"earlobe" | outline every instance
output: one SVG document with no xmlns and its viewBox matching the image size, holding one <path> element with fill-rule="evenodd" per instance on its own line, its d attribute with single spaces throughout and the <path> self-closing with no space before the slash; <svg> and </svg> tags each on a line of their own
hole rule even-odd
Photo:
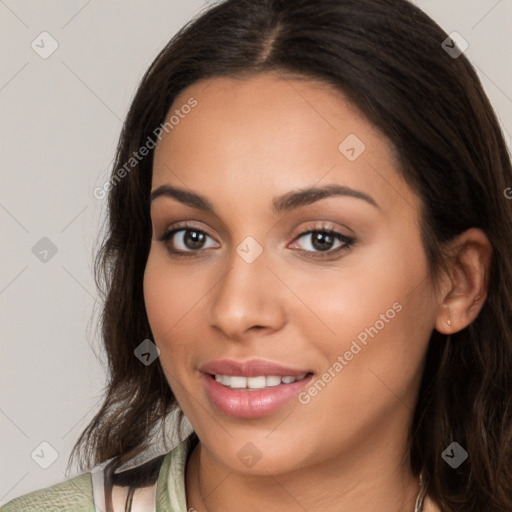
<svg viewBox="0 0 512 512">
<path fill-rule="evenodd" d="M 492 247 L 487 237 L 483 231 L 477 228 L 470 228 L 458 236 L 451 244 L 450 255 L 447 263 L 449 275 L 445 275 L 446 285 L 439 299 L 439 307 L 435 327 L 437 331 L 443 334 L 452 334 L 465 328 L 476 319 L 487 297 L 489 275 L 492 253 Z"/>
<path fill-rule="evenodd" d="M 439 333 L 448 335 L 454 333 L 458 329 L 454 329 L 456 322 L 452 324 L 452 316 L 449 305 L 444 301 L 439 307 L 438 315 L 436 319 L 435 328 Z"/>
</svg>

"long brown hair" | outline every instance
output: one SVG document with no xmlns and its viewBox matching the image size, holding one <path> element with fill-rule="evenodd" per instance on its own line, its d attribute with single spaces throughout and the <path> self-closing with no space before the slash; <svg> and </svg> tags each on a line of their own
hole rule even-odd
<svg viewBox="0 0 512 512">
<path fill-rule="evenodd" d="M 487 300 L 474 323 L 449 337 L 432 332 L 423 379 L 413 421 L 410 451 L 413 472 L 423 473 L 430 495 L 444 512 L 512 512 L 512 203 L 504 192 L 512 183 L 511 161 L 497 118 L 473 67 L 463 54 L 454 59 L 441 45 L 448 36 L 434 21 L 407 0 L 228 0 L 211 7 L 179 31 L 155 59 L 139 85 L 121 133 L 108 198 L 108 225 L 96 262 L 96 280 L 104 299 L 101 322 L 102 339 L 108 360 L 109 376 L 104 404 L 77 441 L 69 460 L 76 456 L 83 470 L 110 458 L 119 466 L 150 446 L 156 429 L 171 412 L 179 408 L 158 360 L 145 367 L 134 355 L 134 350 L 144 339 L 153 339 L 143 300 L 143 276 L 152 234 L 149 205 L 153 158 L 152 150 L 119 179 L 119 171 L 149 139 L 156 141 L 155 130 L 165 122 L 165 117 L 178 94 L 194 82 L 219 76 L 246 77 L 263 71 L 320 80 L 343 92 L 389 140 L 399 157 L 399 172 L 422 201 L 421 235 L 434 283 L 444 265 L 443 245 L 468 228 L 477 227 L 486 233 L 493 248 Z M 454 470 L 440 456 L 454 440 L 470 454 L 467 460 Z M 145 472 L 146 481 L 154 481 L 158 473 L 153 469 Z"/>
</svg>

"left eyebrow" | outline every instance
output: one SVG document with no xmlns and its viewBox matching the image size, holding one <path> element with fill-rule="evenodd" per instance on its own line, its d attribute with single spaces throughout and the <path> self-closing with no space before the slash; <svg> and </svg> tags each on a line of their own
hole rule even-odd
<svg viewBox="0 0 512 512">
<path fill-rule="evenodd" d="M 335 184 L 329 184 L 321 187 L 310 187 L 296 191 L 292 191 L 276 198 L 273 201 L 273 212 L 276 214 L 289 211 L 308 205 L 325 198 L 336 196 L 342 196 L 351 197 L 363 200 L 367 202 L 378 209 L 381 208 L 372 197 L 365 193 L 348 187 Z"/>
<path fill-rule="evenodd" d="M 329 184 L 321 187 L 310 187 L 289 192 L 273 199 L 272 204 L 272 210 L 274 214 L 279 214 L 303 207 L 323 199 L 336 196 L 341 196 L 357 198 L 365 201 L 380 210 L 380 207 L 372 197 L 365 193 L 348 187 L 335 184 Z M 168 185 L 163 185 L 152 191 L 150 197 L 151 202 L 162 196 L 173 198 L 184 204 L 197 209 L 214 213 L 215 209 L 209 200 L 205 197 L 190 191 Z"/>
</svg>

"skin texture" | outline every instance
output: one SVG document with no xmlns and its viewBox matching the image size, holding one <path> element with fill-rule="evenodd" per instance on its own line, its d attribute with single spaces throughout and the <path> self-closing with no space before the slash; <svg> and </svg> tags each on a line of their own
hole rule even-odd
<svg viewBox="0 0 512 512">
<path fill-rule="evenodd" d="M 210 511 L 339 510 L 413 512 L 419 481 L 410 471 L 407 442 L 430 335 L 434 328 L 446 334 L 462 329 L 476 317 L 485 299 L 485 273 L 491 253 L 486 236 L 476 229 L 466 231 L 453 245 L 452 273 L 443 277 L 436 292 L 428 275 L 428 264 L 420 237 L 420 201 L 398 173 L 390 142 L 338 92 L 319 82 L 263 73 L 244 80 L 221 78 L 195 83 L 176 98 L 169 115 L 193 96 L 199 104 L 161 139 L 155 151 L 152 191 L 167 183 L 206 196 L 217 213 L 200 211 L 166 196 L 153 200 L 151 209 L 153 238 L 144 278 L 146 309 L 165 375 L 180 405 L 201 440 L 186 468 L 187 507 Z M 396 302 L 402 307 L 323 389 L 305 405 L 294 399 L 275 413 L 250 420 L 224 416 L 208 400 L 198 368 L 206 362 L 224 358 L 243 360 L 259 358 L 323 375 L 350 346 L 361 332 L 374 325 Z M 299 188 L 328 184 L 344 185 L 372 196 L 378 207 L 354 197 L 330 197 L 278 216 L 271 211 L 272 198 Z M 356 239 L 352 247 L 322 259 L 322 246 L 314 246 L 312 234 L 298 235 L 305 230 L 322 230 L 322 225 Z M 157 239 L 181 221 L 195 221 L 195 228 L 207 232 L 203 245 L 185 241 L 183 230 L 165 243 Z M 367 148 L 352 162 L 337 148 L 349 134 L 356 134 Z M 254 238 L 264 251 L 249 264 L 235 250 L 248 235 Z M 262 457 L 249 469 L 236 454 L 249 442 L 256 446 Z M 169 251 L 174 248 L 196 254 L 179 258 Z M 335 238 L 325 249 L 333 251 L 342 244 Z M 425 512 L 440 510 L 427 500 Z"/>
</svg>

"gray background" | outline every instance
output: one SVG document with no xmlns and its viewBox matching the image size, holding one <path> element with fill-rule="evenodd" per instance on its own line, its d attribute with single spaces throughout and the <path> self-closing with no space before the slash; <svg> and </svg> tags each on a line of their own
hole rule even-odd
<svg viewBox="0 0 512 512">
<path fill-rule="evenodd" d="M 46 1 L 0 0 L 0 27 L 2 54 L 0 81 L 2 187 L 0 198 L 0 223 L 2 234 L 0 297 L 2 336 L 0 376 L 0 447 L 1 453 L 0 504 L 33 490 L 52 485 L 78 473 L 64 474 L 72 446 L 99 406 L 105 379 L 94 311 L 100 309 L 92 273 L 92 257 L 107 201 L 94 198 L 93 189 L 107 181 L 122 123 L 137 84 L 154 57 L 176 31 L 208 4 L 199 0 L 182 0 L 143 2 L 131 0 Z M 449 33 L 456 30 L 470 43 L 466 55 L 471 59 L 500 118 L 509 144 L 512 131 L 511 0 L 419 0 L 415 1 Z M 54 53 L 44 60 L 30 45 L 46 30 L 60 45 Z M 45 236 L 58 248 L 44 263 L 31 250 Z M 51 462 L 53 449 L 59 456 L 46 470 L 42 466 Z M 47 38 L 43 50 L 50 47 Z"/>
</svg>

